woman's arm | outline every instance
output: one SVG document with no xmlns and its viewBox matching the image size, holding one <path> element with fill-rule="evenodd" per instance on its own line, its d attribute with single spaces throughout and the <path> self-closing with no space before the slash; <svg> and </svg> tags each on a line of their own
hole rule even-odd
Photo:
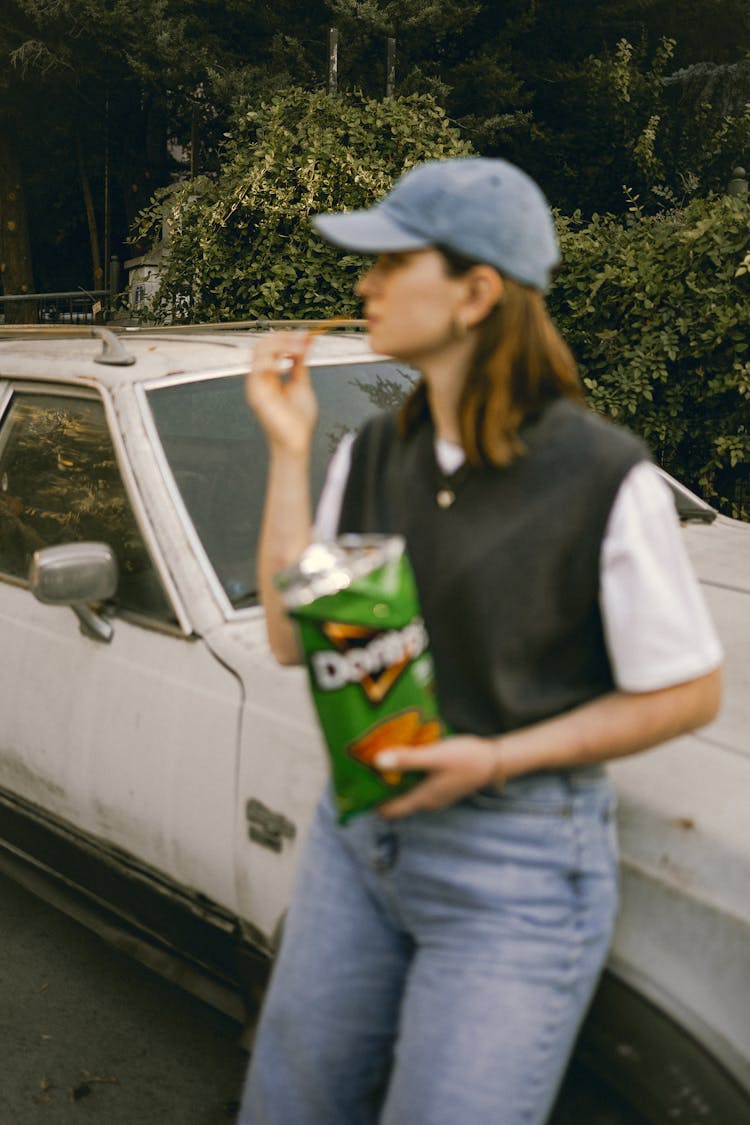
<svg viewBox="0 0 750 1125">
<path fill-rule="evenodd" d="M 274 576 L 285 567 L 296 561 L 308 545 L 311 537 L 311 510 L 310 506 L 308 461 L 306 457 L 294 457 L 282 451 L 270 455 L 264 512 L 259 541 L 257 566 L 260 597 L 265 611 L 266 629 L 270 647 L 278 662 L 284 665 L 297 664 L 302 661 L 295 628 L 287 613 L 282 597 L 274 583 Z"/>
<path fill-rule="evenodd" d="M 265 431 L 269 448 L 269 462 L 266 496 L 258 550 L 258 576 L 260 595 L 266 614 L 266 626 L 270 647 L 281 664 L 295 664 L 301 661 L 295 630 L 273 580 L 278 571 L 295 561 L 311 540 L 311 511 L 309 481 L 310 448 L 317 415 L 317 403 L 310 381 L 306 360 L 309 338 L 305 333 L 281 332 L 259 340 L 255 346 L 246 388 L 247 398 Z"/>
<path fill-rule="evenodd" d="M 533 771 L 562 769 L 593 764 L 644 750 L 700 727 L 711 721 L 718 712 L 721 695 L 721 670 L 717 669 L 694 679 L 655 691 L 634 693 L 618 691 L 602 696 L 569 712 L 495 738 L 463 735 L 452 737 L 423 748 L 394 747 L 379 754 L 374 763 L 381 769 L 424 770 L 429 776 L 408 793 L 381 806 L 379 811 L 387 818 L 396 818 L 421 810 L 434 810 L 449 805 L 479 788 L 502 784 L 513 778 Z"/>
</svg>

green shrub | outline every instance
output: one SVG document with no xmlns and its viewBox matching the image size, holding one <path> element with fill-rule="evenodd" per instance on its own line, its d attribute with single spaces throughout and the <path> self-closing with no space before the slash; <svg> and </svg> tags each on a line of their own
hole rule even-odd
<svg viewBox="0 0 750 1125">
<path fill-rule="evenodd" d="M 550 309 L 579 362 L 588 398 L 596 409 L 631 426 L 647 440 L 660 464 L 732 515 L 747 514 L 750 429 L 750 209 L 745 201 L 724 198 L 694 201 L 682 209 L 649 217 L 636 211 L 629 221 L 595 215 L 590 222 L 558 216 L 563 262 L 550 296 Z"/>
<path fill-rule="evenodd" d="M 214 181 L 204 176 L 170 194 L 170 244 L 155 311 L 178 319 L 215 320 L 290 317 L 309 318 L 356 314 L 357 302 L 352 289 L 362 261 L 325 244 L 309 226 L 310 213 L 366 207 L 386 192 L 395 178 L 412 165 L 429 158 L 470 154 L 471 150 L 431 96 L 420 95 L 377 101 L 355 93 L 337 96 L 291 88 L 258 109 L 239 114 L 224 151 L 220 173 Z M 140 237 L 156 237 L 162 220 L 162 198 L 140 217 Z"/>
</svg>

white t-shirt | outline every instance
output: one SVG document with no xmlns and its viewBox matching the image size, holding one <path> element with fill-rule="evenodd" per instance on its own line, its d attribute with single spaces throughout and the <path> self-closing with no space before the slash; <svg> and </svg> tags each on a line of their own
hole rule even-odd
<svg viewBox="0 0 750 1125">
<path fill-rule="evenodd" d="M 680 683 L 708 673 L 720 665 L 724 654 L 680 534 L 679 522 L 670 488 L 650 462 L 635 464 L 621 483 L 608 519 L 600 555 L 600 604 L 606 641 L 616 687 L 624 691 L 650 691 Z M 316 514 L 315 533 L 320 540 L 335 537 L 350 465 L 354 434 L 344 437 L 332 458 Z M 465 460 L 462 447 L 439 438 L 435 442 L 436 459 L 444 474 L 454 473 Z"/>
</svg>

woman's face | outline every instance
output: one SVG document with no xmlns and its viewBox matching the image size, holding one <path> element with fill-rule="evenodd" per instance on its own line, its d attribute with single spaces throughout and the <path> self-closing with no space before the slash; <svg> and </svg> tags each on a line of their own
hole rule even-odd
<svg viewBox="0 0 750 1125">
<path fill-rule="evenodd" d="M 462 277 L 452 277 L 447 273 L 442 255 L 434 248 L 416 251 L 380 254 L 358 283 L 356 292 L 362 298 L 373 350 L 410 362 L 419 368 L 422 361 L 442 351 L 455 340 L 457 325 L 466 295 L 466 285 Z"/>
</svg>

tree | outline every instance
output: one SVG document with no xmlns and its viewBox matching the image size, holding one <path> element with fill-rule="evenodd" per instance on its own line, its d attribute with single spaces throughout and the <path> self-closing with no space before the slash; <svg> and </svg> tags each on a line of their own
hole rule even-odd
<svg viewBox="0 0 750 1125">
<path fill-rule="evenodd" d="M 397 36 L 397 81 L 402 92 L 431 92 L 480 153 L 509 157 L 535 174 L 556 204 L 566 211 L 624 211 L 628 206 L 623 184 L 657 209 L 689 196 L 718 189 L 749 144 L 743 104 L 721 111 L 720 104 L 750 46 L 750 10 L 744 0 L 584 0 L 574 4 L 560 0 L 509 0 L 501 6 L 482 0 L 462 6 L 451 0 L 419 4 L 412 0 L 327 0 L 334 21 L 341 27 L 342 81 L 364 82 L 371 95 L 382 91 L 385 35 Z M 709 59 L 715 79 L 710 99 L 677 98 L 670 83 L 673 75 L 703 64 Z"/>
<path fill-rule="evenodd" d="M 278 67 L 283 51 L 276 41 L 278 21 L 290 18 L 291 0 L 272 6 L 261 0 L 82 0 L 7 0 L 0 25 L 0 115 L 14 127 L 5 129 L 4 151 L 13 147 L 15 170 L 21 169 L 20 192 L 29 196 L 34 217 L 32 244 L 47 244 L 40 273 L 43 284 L 60 287 L 60 275 L 75 269 L 78 281 L 86 265 L 77 247 L 88 244 L 92 285 L 101 285 L 108 250 L 121 252 L 132 221 L 156 189 L 170 182 L 173 175 L 198 171 L 202 160 L 211 164 L 227 118 L 225 110 L 239 90 L 257 90 L 263 86 L 262 73 Z M 314 18 L 323 19 L 322 8 L 311 0 L 297 24 L 301 33 Z M 52 250 L 63 239 L 67 255 L 77 254 L 73 266 L 56 263 Z M 288 64 L 301 61 L 290 36 Z M 169 156 L 168 143 L 171 139 L 173 153 L 185 153 L 184 165 Z M 305 80 L 310 72 L 300 64 Z"/>
<path fill-rule="evenodd" d="M 26 203 L 25 181 L 21 147 L 19 143 L 19 127 L 23 119 L 23 113 L 30 103 L 27 89 L 16 89 L 7 68 L 0 68 L 0 279 L 4 295 L 33 292 L 34 286 L 30 237 Z M 0 24 L 0 57 L 9 58 L 22 34 L 22 13 L 13 1 Z M 36 320 L 36 309 L 33 302 L 3 305 L 6 323 L 30 322 Z"/>
<path fill-rule="evenodd" d="M 25 200 L 24 181 L 15 132 L 7 121 L 0 129 L 0 275 L 4 295 L 34 292 L 29 231 Z M 32 301 L 16 304 L 3 305 L 6 323 L 24 323 L 35 322 L 36 310 Z"/>
<path fill-rule="evenodd" d="M 129 98 L 133 95 L 118 40 L 121 28 L 132 26 L 135 5 L 123 0 L 107 5 L 102 0 L 13 0 L 0 28 L 0 54 L 4 62 L 0 84 L 0 105 L 15 134 L 16 167 L 25 171 L 19 175 L 18 192 L 21 197 L 30 194 L 35 205 L 33 227 L 36 241 L 52 218 L 57 227 L 71 224 L 71 215 L 79 216 L 84 231 L 88 228 L 91 267 L 90 284 L 101 288 L 104 273 L 97 224 L 104 225 L 100 207 L 97 215 L 92 192 L 93 153 L 98 157 L 97 178 L 109 177 L 112 165 L 107 153 L 108 131 L 115 124 L 110 118 L 110 87 Z"/>
<path fill-rule="evenodd" d="M 725 108 L 727 90 L 745 88 L 737 79 L 750 46 L 750 7 L 745 0 L 562 0 L 397 0 L 193 0 L 5 0 L 0 27 L 0 118 L 4 125 L 3 151 L 14 153 L 13 176 L 25 186 L 35 278 L 41 288 L 69 288 L 85 279 L 94 285 L 107 267 L 107 251 L 123 254 L 130 223 L 155 192 L 173 180 L 219 173 L 223 139 L 239 105 L 252 109 L 293 85 L 320 91 L 326 86 L 326 31 L 333 24 L 340 30 L 339 89 L 361 89 L 372 99 L 385 94 L 386 37 L 396 37 L 396 89 L 400 96 L 430 94 L 478 152 L 514 159 L 538 178 L 555 204 L 568 211 L 626 210 L 625 184 L 653 209 L 721 186 L 735 163 L 750 163 L 742 107 Z M 712 75 L 697 91 L 696 76 L 708 65 Z"/>
</svg>

